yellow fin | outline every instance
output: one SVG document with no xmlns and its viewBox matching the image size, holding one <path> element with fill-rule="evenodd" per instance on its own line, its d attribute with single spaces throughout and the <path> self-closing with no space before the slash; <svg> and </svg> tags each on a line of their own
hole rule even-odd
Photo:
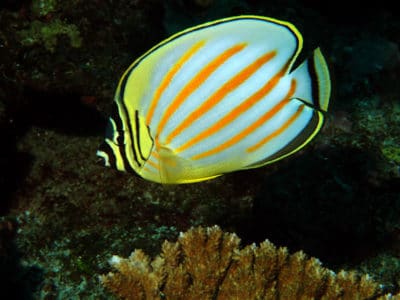
<svg viewBox="0 0 400 300">
<path fill-rule="evenodd" d="M 186 159 L 178 155 L 171 149 L 167 147 L 163 146 L 159 146 L 157 149 L 159 156 L 159 166 L 160 182 L 166 184 L 174 184 L 191 183 L 203 181 L 211 179 L 219 176 L 223 174 L 208 176 L 210 175 L 206 175 L 204 171 L 209 170 L 196 167 L 192 160 Z"/>
</svg>

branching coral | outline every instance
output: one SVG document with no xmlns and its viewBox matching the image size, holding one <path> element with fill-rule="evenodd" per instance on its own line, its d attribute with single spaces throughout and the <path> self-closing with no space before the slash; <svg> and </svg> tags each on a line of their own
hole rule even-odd
<svg viewBox="0 0 400 300">
<path fill-rule="evenodd" d="M 239 247 L 240 239 L 234 234 L 224 233 L 219 227 L 215 226 L 210 228 L 194 228 L 181 235 L 176 243 L 165 241 L 162 247 L 162 253 L 152 260 L 140 250 L 135 250 L 127 260 L 114 255 L 110 263 L 119 271 L 100 276 L 101 282 L 118 296 L 124 299 L 285 299 L 400 299 L 400 296 L 383 295 L 380 287 L 368 275 L 360 276 L 353 272 L 342 271 L 337 274 L 321 266 L 320 262 L 315 258 L 309 258 L 301 251 L 289 255 L 287 248 L 277 248 L 268 241 L 263 242 L 258 247 L 253 244 L 241 249 Z"/>
</svg>

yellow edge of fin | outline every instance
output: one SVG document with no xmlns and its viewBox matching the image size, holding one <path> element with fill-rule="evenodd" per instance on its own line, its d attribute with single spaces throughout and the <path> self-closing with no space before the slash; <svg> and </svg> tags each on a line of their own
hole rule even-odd
<svg viewBox="0 0 400 300">
<path fill-rule="evenodd" d="M 292 57 L 288 70 L 290 70 L 297 57 L 301 51 L 303 44 L 303 39 L 301 34 L 295 26 L 289 22 L 276 19 L 271 17 L 267 17 L 254 15 L 240 15 L 238 16 L 224 18 L 208 22 L 192 27 L 186 29 L 178 32 L 169 37 L 157 44 L 147 51 L 133 62 L 125 71 L 121 77 L 117 89 L 117 93 L 119 93 L 121 84 L 125 77 L 131 70 L 135 66 L 145 57 L 160 47 L 168 43 L 172 40 L 191 31 L 198 30 L 198 29 L 208 27 L 213 25 L 230 21 L 234 20 L 247 19 L 256 19 L 271 22 L 287 27 L 296 37 L 298 42 L 296 51 Z"/>
<path fill-rule="evenodd" d="M 207 176 L 199 178 L 195 178 L 185 179 L 185 170 L 191 168 L 192 166 L 187 165 L 187 161 L 183 159 L 178 156 L 171 150 L 163 146 L 159 146 L 157 150 L 160 156 L 159 161 L 159 172 L 160 178 L 159 182 L 163 184 L 182 184 L 199 182 L 208 180 L 222 175 L 222 174 Z M 168 172 L 165 170 L 171 170 Z"/>
<path fill-rule="evenodd" d="M 224 174 L 217 174 L 219 175 L 215 175 L 207 177 L 202 178 L 190 179 L 181 180 L 176 182 L 161 182 L 164 184 L 187 184 L 200 182 L 210 180 L 223 175 Z"/>
<path fill-rule="evenodd" d="M 315 129 L 309 137 L 302 143 L 294 149 L 291 151 L 275 159 L 265 162 L 258 164 L 250 166 L 252 167 L 243 168 L 243 170 L 248 169 L 250 169 L 259 168 L 259 167 L 274 163 L 287 157 L 295 153 L 300 150 L 308 144 L 316 135 L 319 132 L 323 125 L 324 121 L 324 116 L 322 112 L 318 111 L 317 110 L 318 118 L 318 123 Z"/>
</svg>

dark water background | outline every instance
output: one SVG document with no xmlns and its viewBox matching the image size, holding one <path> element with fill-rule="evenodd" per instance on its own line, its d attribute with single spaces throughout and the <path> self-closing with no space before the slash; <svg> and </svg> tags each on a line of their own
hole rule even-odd
<svg viewBox="0 0 400 300">
<path fill-rule="evenodd" d="M 211 1 L 187 0 L 112 1 L 6 0 L 0 2 L 0 268 L 2 291 L 10 290 L 10 299 L 111 299 L 97 280 L 97 275 L 109 272 L 108 259 L 114 254 L 126 256 L 137 247 L 152 255 L 158 254 L 162 240 L 174 240 L 180 232 L 192 226 L 217 224 L 227 231 L 236 232 L 244 245 L 268 239 L 279 246 L 287 246 L 291 252 L 301 250 L 320 259 L 331 270 L 352 269 L 371 274 L 387 291 L 399 292 L 400 279 L 400 19 L 396 9 L 383 1 L 367 4 L 363 2 L 220 0 Z M 333 93 L 325 127 L 313 142 L 298 154 L 265 168 L 228 174 L 212 181 L 190 185 L 166 187 L 102 167 L 94 154 L 101 141 L 114 90 L 123 71 L 139 55 L 174 32 L 207 21 L 240 14 L 264 15 L 292 22 L 304 36 L 303 58 L 319 45 L 330 64 Z"/>
</svg>

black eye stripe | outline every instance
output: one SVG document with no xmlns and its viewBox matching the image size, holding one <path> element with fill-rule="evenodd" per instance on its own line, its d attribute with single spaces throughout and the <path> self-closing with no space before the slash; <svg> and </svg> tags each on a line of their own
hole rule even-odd
<svg viewBox="0 0 400 300">
<path fill-rule="evenodd" d="M 125 144 L 125 140 L 124 137 L 123 132 L 119 132 L 118 134 L 117 141 L 118 146 L 123 146 Z"/>
<path fill-rule="evenodd" d="M 101 144 L 98 151 L 104 152 L 107 155 L 109 162 L 111 168 L 116 168 L 116 157 L 112 148 L 105 142 Z M 104 159 L 103 157 L 102 159 Z"/>
</svg>

